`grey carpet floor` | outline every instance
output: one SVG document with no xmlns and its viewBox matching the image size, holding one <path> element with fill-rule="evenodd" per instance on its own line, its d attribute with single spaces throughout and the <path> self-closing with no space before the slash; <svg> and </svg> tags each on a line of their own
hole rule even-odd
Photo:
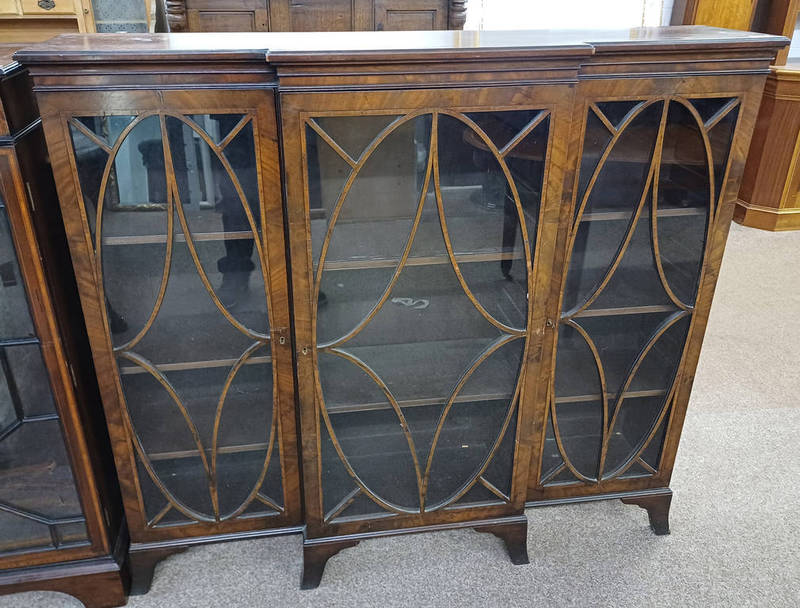
<svg viewBox="0 0 800 608">
<path fill-rule="evenodd" d="M 330 560 L 320 589 L 300 592 L 301 544 L 299 536 L 200 547 L 169 559 L 158 567 L 151 593 L 130 599 L 131 608 L 333 607 L 558 606 L 800 606 L 800 309 L 800 232 L 777 234 L 747 229 L 733 225 L 673 478 L 672 535 L 662 538 L 650 534 L 645 511 L 613 501 L 528 510 L 530 566 L 511 566 L 498 539 L 466 530 L 370 540 Z M 30 593 L 0 598 L 0 608 L 76 608 L 79 602 L 58 594 Z"/>
</svg>

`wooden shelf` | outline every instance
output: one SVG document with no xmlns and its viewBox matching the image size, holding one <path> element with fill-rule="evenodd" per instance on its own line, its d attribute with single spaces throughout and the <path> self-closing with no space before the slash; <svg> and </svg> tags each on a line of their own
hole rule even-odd
<svg viewBox="0 0 800 608">
<path fill-rule="evenodd" d="M 359 404 L 331 406 L 326 409 L 330 415 L 368 411 L 391 410 L 392 406 L 387 403 L 361 403 Z M 269 443 L 261 442 L 227 446 L 218 448 L 218 454 L 232 454 L 263 451 L 267 449 Z M 160 461 L 194 457 L 199 455 L 199 450 L 183 450 L 179 451 L 159 452 L 149 455 L 151 461 Z M 401 408 L 443 406 L 447 400 L 447 395 L 437 399 L 424 399 L 401 401 L 397 403 Z M 454 403 L 506 400 L 506 402 L 512 397 L 508 394 L 483 394 L 479 395 L 459 396 Z M 205 451 L 210 455 L 211 449 Z"/>
<path fill-rule="evenodd" d="M 112 246 L 119 245 L 159 244 L 167 242 L 167 234 L 155 234 L 153 235 L 129 236 L 116 236 L 104 237 L 102 240 L 103 245 L 108 245 Z M 235 232 L 192 233 L 192 238 L 194 242 L 207 241 L 217 241 L 253 239 L 255 235 L 250 231 L 239 231 Z M 186 242 L 186 237 L 182 232 L 176 231 L 174 238 L 174 242 Z"/>
<path fill-rule="evenodd" d="M 581 217 L 581 221 L 591 222 L 592 221 L 616 221 L 620 220 L 627 221 L 631 219 L 632 214 L 631 210 L 627 211 L 604 211 L 600 212 L 586 213 Z M 686 208 L 659 208 L 656 214 L 658 218 L 674 217 L 705 215 L 708 209 L 700 207 L 688 207 Z"/>
<path fill-rule="evenodd" d="M 575 403 L 601 400 L 601 396 L 597 370 L 587 351 L 581 352 L 566 344 L 560 351 L 556 368 L 556 403 Z M 648 354 L 644 364 L 639 369 L 628 389 L 624 394 L 626 398 L 655 397 L 664 395 L 669 387 L 669 369 L 671 360 L 668 355 L 664 356 L 656 345 Z M 598 345 L 606 379 L 606 398 L 615 399 L 631 365 L 635 360 L 642 340 L 634 340 L 613 350 Z M 613 344 L 615 340 L 611 339 L 604 342 Z"/>
<path fill-rule="evenodd" d="M 157 244 L 167 243 L 167 219 L 165 209 L 158 208 L 129 210 L 124 207 L 105 210 L 103 217 L 102 244 L 111 246 L 122 245 Z M 218 241 L 257 238 L 244 217 L 240 218 L 243 224 L 239 227 L 247 230 L 224 230 L 221 213 L 212 208 L 198 208 L 185 205 L 183 211 L 194 241 Z M 185 242 L 186 238 L 176 215 L 174 219 L 174 242 Z"/>
<path fill-rule="evenodd" d="M 381 377 L 402 407 L 418 407 L 445 402 L 462 374 L 468 369 L 475 358 L 494 338 L 488 337 L 373 346 L 345 346 L 346 350 L 366 363 Z M 339 357 L 320 353 L 319 362 L 323 388 L 326 389 L 326 380 L 335 377 L 339 380 L 327 388 L 324 395 L 329 412 L 367 411 L 390 406 L 379 387 L 352 364 Z M 509 397 L 515 388 L 517 370 L 509 352 L 510 346 L 501 349 L 485 360 L 472 376 L 478 384 L 466 384 L 458 402 L 479 401 Z"/>
<path fill-rule="evenodd" d="M 179 371 L 216 368 L 223 367 L 230 368 L 236 363 L 237 359 L 220 359 L 204 361 L 192 361 L 155 365 L 155 368 L 162 372 Z M 144 374 L 149 373 L 145 369 L 138 366 L 130 365 L 120 365 L 119 368 L 120 375 L 127 375 Z M 271 357 L 267 356 L 256 356 L 248 359 L 243 365 L 249 365 L 271 363 Z"/>
<path fill-rule="evenodd" d="M 481 316 L 453 277 L 442 277 L 439 273 L 423 272 L 406 277 L 407 281 L 397 285 L 381 309 L 371 320 L 356 342 L 362 345 L 379 346 L 404 342 L 411 346 L 418 343 L 423 351 L 428 348 L 424 343 L 439 342 L 445 345 L 454 341 L 493 338 L 500 332 Z M 368 315 L 384 290 L 389 277 L 360 276 L 359 271 L 343 275 L 337 285 L 323 285 L 326 302 L 318 307 L 317 336 L 318 343 L 324 344 L 348 334 Z M 527 309 L 526 286 L 505 279 L 498 268 L 484 281 L 473 281 L 471 287 L 473 294 L 487 311 L 497 320 L 509 326 L 521 328 L 525 326 Z M 392 301 L 395 296 L 412 298 L 420 303 L 421 310 Z M 359 280 L 363 280 L 357 292 L 349 286 Z M 404 331 L 403 324 L 425 327 Z"/>
<path fill-rule="evenodd" d="M 269 445 L 266 441 L 262 443 L 257 443 L 220 447 L 216 450 L 218 454 L 233 454 L 251 452 L 265 451 Z M 183 450 L 181 451 L 159 452 L 148 455 L 151 461 L 157 461 L 174 460 L 184 458 L 196 457 L 199 456 L 199 450 Z M 206 452 L 210 456 L 211 450 L 207 448 Z"/>
<path fill-rule="evenodd" d="M 602 317 L 605 316 L 618 316 L 642 314 L 650 314 L 670 312 L 676 312 L 678 309 L 672 304 L 666 305 L 648 305 L 608 308 L 588 309 L 577 314 L 574 318 Z"/>
<path fill-rule="evenodd" d="M 393 268 L 397 266 L 400 260 L 399 258 L 387 258 L 358 261 L 331 261 L 324 264 L 324 271 L 358 270 L 372 268 Z M 454 255 L 458 264 L 466 263 L 491 262 L 505 260 L 524 260 L 523 252 L 506 252 L 494 250 L 490 251 L 469 253 L 458 253 Z M 446 255 L 437 255 L 439 256 L 409 257 L 406 261 L 406 266 L 416 266 L 450 264 L 450 258 Z"/>
<path fill-rule="evenodd" d="M 575 403 L 591 401 L 600 399 L 600 394 L 588 394 L 586 395 L 578 395 L 563 397 L 558 397 L 554 399 L 557 404 L 566 403 Z M 627 391 L 624 394 L 624 398 L 656 397 L 665 395 L 667 391 L 655 389 L 653 390 Z M 616 398 L 616 393 L 606 393 L 606 398 L 610 400 Z"/>
<path fill-rule="evenodd" d="M 395 268 L 400 261 L 400 257 L 376 257 L 368 260 L 365 255 L 358 259 L 344 259 L 340 256 L 334 259 L 327 259 L 324 265 L 324 271 L 357 270 L 375 268 Z M 518 248 L 512 251 L 505 251 L 499 248 L 492 249 L 478 249 L 468 252 L 457 252 L 455 256 L 458 263 L 470 263 L 491 262 L 505 260 L 524 260 L 524 253 Z M 632 213 L 623 211 L 603 211 L 584 214 L 581 219 L 582 222 L 615 221 L 629 221 Z M 707 209 L 698 207 L 670 208 L 659 209 L 656 217 L 663 218 L 697 216 L 707 214 Z M 406 266 L 449 264 L 451 259 L 444 253 L 438 255 L 420 256 L 411 255 L 406 262 Z M 386 222 L 391 224 L 392 220 L 377 221 L 373 220 L 369 222 L 350 222 L 360 225 L 362 230 L 369 230 L 376 234 L 374 227 Z M 402 251 L 402 243 L 397 243 L 398 252 Z M 369 223 L 371 227 L 364 226 Z"/>
<path fill-rule="evenodd" d="M 324 263 L 324 270 L 328 271 L 388 267 L 396 266 L 406 245 L 412 222 L 411 218 L 392 218 L 343 219 L 338 220 Z M 524 255 L 519 234 L 514 248 L 503 246 L 504 212 L 502 204 L 490 209 L 481 205 L 476 204 L 466 213 L 448 218 L 448 232 L 459 263 L 498 261 L 506 259 L 522 260 Z M 407 265 L 423 265 L 450 264 L 438 217 L 425 212 L 419 224 Z M 326 220 L 311 220 L 314 256 L 318 257 L 324 236 L 325 228 L 317 228 L 313 223 L 320 221 L 327 227 Z"/>
<path fill-rule="evenodd" d="M 389 410 L 393 407 L 386 402 L 374 402 L 372 403 L 364 403 L 328 406 L 326 409 L 329 414 L 336 414 L 368 411 Z M 512 395 L 505 393 L 485 393 L 487 394 L 465 395 L 459 395 L 454 401 L 454 403 L 469 403 L 489 401 L 510 400 Z M 446 395 L 439 398 L 432 398 L 398 401 L 398 405 L 402 408 L 437 406 L 442 406 L 447 402 L 448 396 Z"/>
</svg>

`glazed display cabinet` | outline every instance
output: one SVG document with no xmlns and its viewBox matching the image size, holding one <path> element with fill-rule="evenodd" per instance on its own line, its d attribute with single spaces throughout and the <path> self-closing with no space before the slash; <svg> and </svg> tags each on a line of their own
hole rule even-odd
<svg viewBox="0 0 800 608">
<path fill-rule="evenodd" d="M 34 76 L 131 530 L 135 590 L 146 590 L 156 560 L 191 544 L 303 530 L 305 588 L 317 586 L 329 557 L 367 537 L 468 526 L 503 538 L 513 563 L 527 563 L 525 506 L 615 497 L 647 509 L 655 533 L 668 533 L 669 483 L 709 308 L 767 67 L 786 38 L 706 28 L 683 27 L 601 32 L 592 40 L 527 32 L 431 32 L 413 40 L 390 33 L 285 37 L 280 35 L 109 37 L 65 37 L 18 54 Z"/>
<path fill-rule="evenodd" d="M 121 571 L 126 547 L 119 502 L 97 388 L 88 356 L 85 329 L 69 325 L 80 312 L 52 179 L 45 157 L 44 140 L 28 78 L 22 67 L 11 59 L 9 48 L 0 53 L 0 295 L 0 523 L 0 595 L 36 589 L 58 591 L 74 595 L 89 608 L 106 608 L 125 604 L 127 578 Z"/>
</svg>

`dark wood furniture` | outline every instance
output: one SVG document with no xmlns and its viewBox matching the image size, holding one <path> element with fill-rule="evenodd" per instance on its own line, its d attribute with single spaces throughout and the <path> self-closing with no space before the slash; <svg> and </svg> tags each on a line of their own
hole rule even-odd
<svg viewBox="0 0 800 608">
<path fill-rule="evenodd" d="M 47 162 L 43 135 L 28 75 L 11 57 L 14 48 L 0 46 L 0 289 L 0 595 L 30 590 L 60 591 L 79 598 L 87 608 L 102 608 L 125 605 L 126 578 L 120 570 L 126 548 L 119 500 L 100 403 L 83 325 L 73 321 L 81 315 L 52 176 Z"/>
<path fill-rule="evenodd" d="M 326 559 L 366 537 L 467 526 L 502 537 L 515 564 L 527 562 L 525 506 L 617 497 L 646 509 L 657 534 L 668 532 L 669 482 L 711 299 L 768 65 L 786 38 L 702 27 L 599 32 L 587 39 L 563 32 L 432 32 L 410 39 L 404 34 L 225 35 L 64 37 L 17 54 L 34 76 L 133 537 L 132 560 L 146 586 L 155 559 L 196 542 L 304 529 L 304 588 L 319 585 Z"/>
<path fill-rule="evenodd" d="M 301 2 L 294 0 L 165 0 L 166 19 L 170 32 L 283 32 L 415 30 L 456 30 L 464 28 L 467 0 L 312 0 Z"/>
</svg>

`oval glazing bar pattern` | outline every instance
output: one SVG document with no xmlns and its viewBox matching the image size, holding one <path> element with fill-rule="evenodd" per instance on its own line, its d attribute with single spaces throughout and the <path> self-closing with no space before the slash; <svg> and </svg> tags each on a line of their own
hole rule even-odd
<svg viewBox="0 0 800 608">
<path fill-rule="evenodd" d="M 135 115 L 73 116 L 69 121 L 79 184 L 94 251 L 107 325 L 118 367 L 118 387 L 139 470 L 137 481 L 149 528 L 283 513 L 280 455 L 277 447 L 278 419 L 274 412 L 276 379 L 271 359 L 266 262 L 261 226 L 256 125 L 252 114 L 185 114 L 151 111 Z"/>
<path fill-rule="evenodd" d="M 573 223 L 569 236 L 568 270 L 563 288 L 558 343 L 540 479 L 541 486 L 597 483 L 618 478 L 644 477 L 656 475 L 677 381 L 676 377 L 686 346 L 705 257 L 707 238 L 719 206 L 740 105 L 735 97 L 693 99 L 670 97 L 640 100 L 590 103 L 585 128 Z"/>
<path fill-rule="evenodd" d="M 539 109 L 465 113 L 435 108 L 390 116 L 331 115 L 307 118 L 305 147 L 314 276 L 313 296 L 318 413 L 320 417 L 323 508 L 327 524 L 356 519 L 431 512 L 446 508 L 509 503 L 522 365 L 526 355 L 535 244 L 549 136 L 550 112 Z"/>
</svg>

